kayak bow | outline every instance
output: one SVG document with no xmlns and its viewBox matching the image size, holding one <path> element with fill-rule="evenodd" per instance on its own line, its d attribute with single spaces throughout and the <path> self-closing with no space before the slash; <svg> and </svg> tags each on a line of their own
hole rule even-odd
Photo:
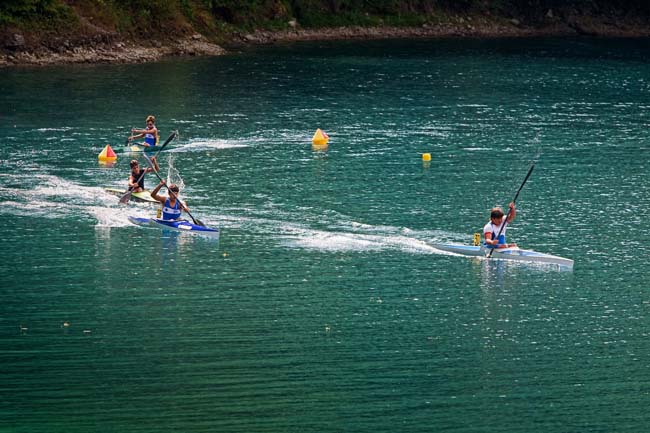
<svg viewBox="0 0 650 433">
<path fill-rule="evenodd" d="M 214 228 L 206 227 L 194 224 L 186 220 L 165 220 L 157 218 L 149 218 L 130 216 L 127 218 L 134 224 L 142 226 L 151 226 L 176 231 L 197 234 L 212 237 L 218 237 L 220 233 L 219 228 Z"/>
</svg>

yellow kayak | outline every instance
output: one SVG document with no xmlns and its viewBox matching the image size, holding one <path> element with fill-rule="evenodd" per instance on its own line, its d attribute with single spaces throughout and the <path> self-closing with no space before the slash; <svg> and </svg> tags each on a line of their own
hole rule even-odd
<svg viewBox="0 0 650 433">
<path fill-rule="evenodd" d="M 151 197 L 150 192 L 146 190 L 139 192 L 135 192 L 131 194 L 131 199 L 135 199 L 136 201 L 143 202 L 158 204 L 159 202 Z M 124 195 L 127 191 L 119 189 L 113 188 L 105 188 L 105 191 L 109 193 L 120 197 Z"/>
</svg>

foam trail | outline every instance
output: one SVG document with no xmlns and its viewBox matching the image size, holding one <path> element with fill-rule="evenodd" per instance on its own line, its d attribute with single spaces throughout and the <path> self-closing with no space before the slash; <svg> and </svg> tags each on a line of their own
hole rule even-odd
<svg viewBox="0 0 650 433">
<path fill-rule="evenodd" d="M 255 140 L 228 140 L 206 139 L 195 139 L 187 144 L 170 149 L 170 152 L 197 151 L 213 150 L 250 147 L 250 142 Z"/>
<path fill-rule="evenodd" d="M 23 216 L 51 219 L 60 219 L 71 218 L 77 220 L 83 220 L 89 217 L 96 220 L 99 227 L 121 227 L 129 224 L 127 216 L 147 213 L 150 217 L 152 210 L 151 206 L 135 204 L 124 206 L 118 204 L 117 197 L 107 193 L 100 187 L 94 187 L 84 186 L 57 176 L 48 174 L 32 175 L 32 179 L 36 182 L 34 188 L 30 189 L 0 188 L 0 193 L 8 199 L 0 209 L 0 215 Z"/>
<path fill-rule="evenodd" d="M 110 208 L 95 206 L 93 206 L 86 209 L 90 215 L 94 216 L 97 221 L 97 227 L 108 227 L 112 228 L 117 227 L 123 227 L 131 225 L 128 219 L 126 212 L 114 208 Z M 128 213 L 135 215 L 135 212 Z M 137 215 L 141 217 L 145 215 Z"/>
<path fill-rule="evenodd" d="M 404 228 L 383 226 L 379 227 L 364 224 L 365 233 L 357 232 L 316 230 L 295 225 L 285 225 L 281 228 L 284 233 L 283 245 L 292 248 L 300 248 L 327 251 L 375 251 L 394 250 L 411 253 L 424 254 L 449 254 L 436 249 L 423 240 L 418 238 L 418 234 Z M 352 223 L 358 229 L 359 223 Z"/>
</svg>

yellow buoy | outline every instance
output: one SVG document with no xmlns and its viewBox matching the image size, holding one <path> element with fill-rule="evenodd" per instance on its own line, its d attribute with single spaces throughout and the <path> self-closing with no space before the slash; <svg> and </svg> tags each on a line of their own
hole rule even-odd
<svg viewBox="0 0 650 433">
<path fill-rule="evenodd" d="M 432 161 L 431 160 L 431 154 L 429 153 L 423 153 L 422 156 L 422 160 L 426 162 Z"/>
<path fill-rule="evenodd" d="M 327 145 L 329 140 L 329 136 L 319 128 L 315 131 L 312 141 L 313 145 L 324 146 L 322 145 Z"/>
<path fill-rule="evenodd" d="M 117 157 L 117 156 L 113 150 L 110 145 L 107 144 L 98 156 L 98 160 L 101 162 L 112 162 L 116 161 Z"/>
</svg>

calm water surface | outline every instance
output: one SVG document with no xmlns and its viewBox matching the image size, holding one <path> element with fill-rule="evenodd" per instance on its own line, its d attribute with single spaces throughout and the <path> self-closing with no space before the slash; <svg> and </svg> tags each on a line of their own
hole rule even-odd
<svg viewBox="0 0 650 433">
<path fill-rule="evenodd" d="M 254 49 L 219 58 L 178 60 L 145 65 L 85 66 L 0 70 L 0 215 L 4 224 L 0 260 L 0 432 L 432 432 L 638 432 L 650 429 L 650 297 L 649 278 L 650 198 L 647 163 L 650 98 L 650 46 L 647 40 L 529 40 L 440 40 L 309 43 Z M 171 163 L 184 179 L 183 195 L 196 218 L 222 229 L 220 241 L 132 226 L 126 216 L 151 216 L 156 210 L 144 204 L 121 205 L 103 187 L 125 187 L 130 159 L 139 157 L 124 150 L 124 138 L 150 114 L 156 114 L 163 139 L 175 128 L 181 135 L 159 159 L 165 173 Z M 551 267 L 474 260 L 442 253 L 430 245 L 436 242 L 469 243 L 487 220 L 489 207 L 508 204 L 537 154 L 540 161 L 518 199 L 518 218 L 508 233 L 520 246 L 575 259 L 572 273 Z M 98 165 L 97 155 L 107 143 L 119 153 L 115 166 Z M 310 138 L 319 127 L 332 137 L 328 149 L 313 149 Z M 420 156 L 430 152 L 433 160 L 425 166 Z"/>
</svg>

